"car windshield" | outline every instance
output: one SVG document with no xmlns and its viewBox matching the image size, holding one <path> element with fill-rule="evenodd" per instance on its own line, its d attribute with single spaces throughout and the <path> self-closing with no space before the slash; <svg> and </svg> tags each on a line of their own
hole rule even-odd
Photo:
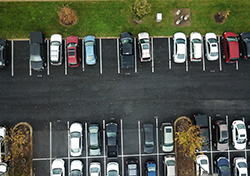
<svg viewBox="0 0 250 176">
<path fill-rule="evenodd" d="M 78 170 L 73 170 L 70 172 L 70 176 L 80 176 L 81 174 L 82 173 Z"/>
<path fill-rule="evenodd" d="M 53 41 L 52 43 L 51 41 L 51 46 L 59 46 L 60 44 L 61 43 L 57 41 Z"/>
<path fill-rule="evenodd" d="M 122 44 L 127 43 L 132 43 L 134 41 L 130 38 L 124 38 L 122 39 L 121 40 Z"/>
<path fill-rule="evenodd" d="M 94 56 L 92 55 L 87 55 L 86 58 L 86 60 L 90 60 L 88 61 L 93 60 L 94 60 Z"/>
<path fill-rule="evenodd" d="M 184 56 L 186 55 L 182 54 L 178 54 L 177 57 L 179 59 L 184 59 Z"/>
<path fill-rule="evenodd" d="M 250 41 L 250 38 L 245 38 L 243 39 L 246 43 Z"/>
<path fill-rule="evenodd" d="M 209 38 L 211 39 L 208 39 L 209 43 L 217 43 L 217 40 L 213 38 Z"/>
<path fill-rule="evenodd" d="M 154 142 L 152 141 L 150 142 L 146 141 L 145 144 L 145 146 L 149 147 L 154 146 Z"/>
<path fill-rule="evenodd" d="M 213 57 L 218 56 L 218 52 L 211 52 L 210 56 L 211 55 Z"/>
<path fill-rule="evenodd" d="M 172 143 L 164 143 L 164 146 L 172 146 L 174 144 Z"/>
<path fill-rule="evenodd" d="M 201 40 L 199 39 L 193 39 L 193 42 L 196 43 L 201 43 Z"/>
<path fill-rule="evenodd" d="M 221 172 L 230 172 L 229 167 L 224 165 L 222 166 L 219 167 L 219 168 Z"/>
<path fill-rule="evenodd" d="M 53 174 L 61 174 L 62 173 L 62 169 L 60 168 L 57 168 L 53 169 L 52 173 L 53 171 Z"/>
<path fill-rule="evenodd" d="M 156 171 L 156 167 L 152 166 L 149 166 L 148 168 L 148 172 L 155 172 Z"/>
<path fill-rule="evenodd" d="M 245 129 L 245 125 L 243 124 L 238 124 L 237 127 L 239 129 Z"/>
<path fill-rule="evenodd" d="M 1 136 L 0 137 L 0 144 L 2 142 L 4 138 Z"/>
<path fill-rule="evenodd" d="M 92 167 L 90 170 L 91 173 L 98 173 L 99 169 L 96 167 Z"/>
<path fill-rule="evenodd" d="M 89 42 L 85 42 L 85 46 L 93 46 L 94 44 L 94 42 L 92 41 L 87 41 Z"/>
<path fill-rule="evenodd" d="M 221 139 L 220 138 L 219 143 L 228 143 L 228 139 Z"/>
<path fill-rule="evenodd" d="M 0 50 L 3 50 L 4 48 L 4 46 L 2 45 L 0 45 Z"/>
<path fill-rule="evenodd" d="M 246 168 L 247 166 L 245 162 L 239 162 L 238 164 L 239 168 Z"/>
<path fill-rule="evenodd" d="M 116 132 L 107 132 L 107 137 L 116 137 Z"/>
<path fill-rule="evenodd" d="M 237 142 L 238 144 L 242 144 L 246 142 L 246 139 L 238 139 Z"/>
<path fill-rule="evenodd" d="M 201 164 L 204 165 L 202 164 L 207 164 L 207 160 L 203 160 L 205 159 L 201 160 Z"/>
<path fill-rule="evenodd" d="M 174 166 L 175 165 L 175 161 L 173 160 L 168 160 L 167 163 L 168 166 Z"/>
<path fill-rule="evenodd" d="M 178 39 L 176 40 L 177 44 L 185 44 L 185 40 L 183 39 Z"/>
<path fill-rule="evenodd" d="M 117 176 L 117 171 L 113 170 L 112 170 L 108 172 L 108 176 Z"/>
<path fill-rule="evenodd" d="M 142 39 L 141 38 L 140 43 L 149 43 L 149 39 Z"/>
<path fill-rule="evenodd" d="M 227 38 L 228 42 L 235 41 L 237 42 L 238 41 L 236 37 L 232 36 L 228 37 Z"/>
<path fill-rule="evenodd" d="M 40 55 L 30 55 L 30 60 L 34 62 L 41 62 L 42 60 L 42 59 Z"/>
<path fill-rule="evenodd" d="M 69 48 L 70 47 L 76 47 L 77 45 L 77 43 L 70 43 L 66 46 Z"/>
<path fill-rule="evenodd" d="M 70 134 L 71 138 L 80 138 L 80 133 L 78 132 L 73 132 Z"/>
</svg>

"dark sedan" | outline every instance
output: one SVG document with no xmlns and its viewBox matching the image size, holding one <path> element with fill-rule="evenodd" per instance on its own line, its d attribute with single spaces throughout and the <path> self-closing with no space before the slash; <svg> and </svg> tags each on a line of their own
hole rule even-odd
<svg viewBox="0 0 250 176">
<path fill-rule="evenodd" d="M 243 58 L 246 59 L 250 59 L 250 33 L 246 32 L 242 32 L 240 35 L 240 49 L 242 53 Z"/>
<path fill-rule="evenodd" d="M 134 66 L 134 42 L 133 35 L 129 32 L 122 32 L 120 36 L 120 51 L 121 63 L 121 67 L 124 68 L 129 68 Z"/>
<path fill-rule="evenodd" d="M 153 153 L 154 149 L 154 137 L 153 128 L 153 124 L 147 123 L 143 125 L 144 137 L 144 152 L 147 153 Z"/>
<path fill-rule="evenodd" d="M 0 39 L 0 68 L 4 68 L 6 65 L 6 46 L 7 44 L 5 39 Z"/>
</svg>

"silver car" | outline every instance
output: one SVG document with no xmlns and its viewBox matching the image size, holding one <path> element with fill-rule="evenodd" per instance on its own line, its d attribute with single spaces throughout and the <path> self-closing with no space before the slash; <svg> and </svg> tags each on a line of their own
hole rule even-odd
<svg viewBox="0 0 250 176">
<path fill-rule="evenodd" d="M 175 156 L 168 155 L 170 156 L 164 156 L 164 163 L 167 168 L 166 170 L 167 172 L 166 176 L 175 176 L 176 174 L 176 167 L 175 160 Z"/>
<path fill-rule="evenodd" d="M 101 176 L 101 164 L 98 162 L 91 162 L 90 165 L 89 169 L 90 175 L 91 176 Z"/>
<path fill-rule="evenodd" d="M 152 57 L 151 59 L 151 52 L 150 41 L 149 34 L 146 32 L 141 32 L 143 33 L 139 33 L 138 36 L 139 52 L 140 61 L 143 62 L 151 61 Z"/>
<path fill-rule="evenodd" d="M 101 154 L 100 145 L 100 134 L 99 125 L 95 124 L 91 124 L 88 129 L 89 135 L 89 154 L 92 156 L 96 156 Z"/>
<path fill-rule="evenodd" d="M 215 142 L 215 146 L 217 150 L 228 150 L 229 146 L 228 133 L 228 126 L 225 121 L 221 120 L 217 120 L 219 121 L 216 121 L 215 126 L 215 133 L 216 131 L 215 139 L 216 137 Z"/>
<path fill-rule="evenodd" d="M 217 60 L 218 58 L 218 43 L 216 35 L 213 33 L 206 33 L 205 36 L 205 42 L 206 54 L 207 60 L 212 61 Z"/>
</svg>

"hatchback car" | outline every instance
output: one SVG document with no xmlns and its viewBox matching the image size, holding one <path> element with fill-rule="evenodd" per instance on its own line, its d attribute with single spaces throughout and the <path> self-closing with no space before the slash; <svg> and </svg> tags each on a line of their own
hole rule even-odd
<svg viewBox="0 0 250 176">
<path fill-rule="evenodd" d="M 63 159 L 56 159 L 52 162 L 51 171 L 51 176 L 65 176 L 65 170 L 64 163 L 65 163 Z"/>
<path fill-rule="evenodd" d="M 6 51 L 7 41 L 4 39 L 0 39 L 0 68 L 4 68 L 5 67 L 7 62 L 6 57 Z"/>
<path fill-rule="evenodd" d="M 119 164 L 116 162 L 109 162 L 107 165 L 107 176 L 119 176 Z"/>
<path fill-rule="evenodd" d="M 213 33 L 206 33 L 205 36 L 205 44 L 206 54 L 207 60 L 212 61 L 214 61 L 218 59 L 218 43 L 216 35 Z"/>
<path fill-rule="evenodd" d="M 82 176 L 83 174 L 83 165 L 81 161 L 79 160 L 74 160 L 71 162 L 70 169 L 70 176 Z"/>
<path fill-rule="evenodd" d="M 140 175 L 138 173 L 138 160 L 134 159 L 130 160 L 127 160 L 126 163 L 126 176 L 136 176 Z"/>
<path fill-rule="evenodd" d="M 246 148 L 247 137 L 246 128 L 244 122 L 241 120 L 236 120 L 232 122 L 232 127 L 231 125 L 232 133 L 232 140 L 233 140 L 232 144 L 234 145 L 235 149 L 240 150 L 242 150 Z"/>
<path fill-rule="evenodd" d="M 7 173 L 7 164 L 3 162 L 1 162 L 0 165 L 0 175 L 3 176 Z"/>
<path fill-rule="evenodd" d="M 76 36 L 68 36 L 66 40 L 67 54 L 68 66 L 71 67 L 78 67 L 80 64 L 79 46 L 79 38 Z"/>
<path fill-rule="evenodd" d="M 166 168 L 167 173 L 166 176 L 176 176 L 176 167 L 175 160 L 175 156 L 164 156 L 164 164 L 166 165 L 167 169 Z"/>
<path fill-rule="evenodd" d="M 51 36 L 50 49 L 50 61 L 51 65 L 61 65 L 62 63 L 62 36 L 59 34 L 54 34 Z"/>
<path fill-rule="evenodd" d="M 207 173 L 208 175 L 209 171 L 209 161 L 207 156 L 205 155 L 197 155 L 196 160 L 196 175 L 199 176 L 205 174 L 203 173 Z"/>
<path fill-rule="evenodd" d="M 132 33 L 128 32 L 122 32 L 120 36 L 120 51 L 121 63 L 121 67 L 124 68 L 130 68 L 134 66 L 134 41 Z"/>
<path fill-rule="evenodd" d="M 71 156 L 80 156 L 82 152 L 82 124 L 76 122 L 72 124 L 71 123 L 70 130 L 70 150 Z"/>
<path fill-rule="evenodd" d="M 173 46 L 174 52 L 173 50 L 174 56 L 174 62 L 177 63 L 184 63 L 186 60 L 186 48 L 187 42 L 185 34 L 181 32 L 178 32 L 174 34 L 173 42 Z"/>
<path fill-rule="evenodd" d="M 202 59 L 203 45 L 203 39 L 200 33 L 196 32 L 192 32 L 190 35 L 190 61 L 194 62 L 199 61 L 203 60 Z"/>
<path fill-rule="evenodd" d="M 100 132 L 99 125 L 95 124 L 91 124 L 88 129 L 89 135 L 89 154 L 92 156 L 96 156 L 101 154 L 101 148 L 100 150 L 101 145 L 100 138 Z"/>
<path fill-rule="evenodd" d="M 162 150 L 165 152 L 169 152 L 173 151 L 174 146 L 174 142 L 173 133 L 174 135 L 173 129 L 173 125 L 172 127 L 171 123 L 162 123 L 161 126 L 161 132 L 162 138 L 161 136 L 162 142 L 161 147 L 162 145 Z"/>
<path fill-rule="evenodd" d="M 30 42 L 29 40 L 30 48 L 30 64 L 32 69 L 38 71 L 40 71 L 46 68 L 46 50 L 44 34 L 41 32 L 35 31 L 37 32 L 31 32 L 30 35 Z"/>
<path fill-rule="evenodd" d="M 250 33 L 246 32 L 242 32 L 240 35 L 240 44 L 239 42 L 240 46 L 240 49 L 242 53 L 243 58 L 246 59 L 250 59 Z"/>
<path fill-rule="evenodd" d="M 215 141 L 216 149 L 219 150 L 228 150 L 229 146 L 228 133 L 228 126 L 225 121 L 221 120 L 217 120 L 219 121 L 216 121 L 215 126 L 215 139 L 216 137 Z"/>
<path fill-rule="evenodd" d="M 149 34 L 146 32 L 141 32 L 143 33 L 139 33 L 138 36 L 139 52 L 139 57 L 141 62 L 144 62 L 151 61 L 151 52 L 150 41 Z"/>
<path fill-rule="evenodd" d="M 154 149 L 154 137 L 153 128 L 153 124 L 147 123 L 143 125 L 144 139 L 144 152 L 147 153 L 153 153 Z"/>
<path fill-rule="evenodd" d="M 234 157 L 233 163 L 234 169 L 233 167 L 234 172 L 234 176 L 248 176 L 247 162 L 245 158 L 243 157 L 236 157 L 235 159 Z"/>
<path fill-rule="evenodd" d="M 229 160 L 227 158 L 223 157 L 219 157 L 217 160 L 217 164 L 218 174 L 220 176 L 231 176 L 231 174 L 229 166 Z"/>
<path fill-rule="evenodd" d="M 89 35 L 84 38 L 85 54 L 85 61 L 87 65 L 92 65 L 96 64 L 97 60 L 96 53 L 96 44 L 95 37 L 91 35 Z"/>
<path fill-rule="evenodd" d="M 233 32 L 227 32 L 223 33 L 222 41 L 223 45 L 223 56 L 225 60 L 226 63 L 233 63 L 239 60 L 239 46 L 236 34 Z"/>
<path fill-rule="evenodd" d="M 0 127 L 0 147 L 6 135 L 6 128 L 4 127 Z"/>
<path fill-rule="evenodd" d="M 89 169 L 90 175 L 91 176 L 101 176 L 101 163 L 97 162 L 91 162 L 90 165 Z"/>
<path fill-rule="evenodd" d="M 156 162 L 154 161 L 147 161 L 145 165 L 146 165 L 146 170 L 147 176 L 156 176 L 156 170 L 157 170 L 156 166 Z"/>
</svg>

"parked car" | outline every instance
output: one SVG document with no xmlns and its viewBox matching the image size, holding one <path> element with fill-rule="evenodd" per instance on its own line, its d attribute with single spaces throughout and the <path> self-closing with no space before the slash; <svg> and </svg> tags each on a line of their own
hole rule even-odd
<svg viewBox="0 0 250 176">
<path fill-rule="evenodd" d="M 90 176 L 101 176 L 101 163 L 97 162 L 91 162 L 90 164 L 89 173 L 90 171 Z"/>
<path fill-rule="evenodd" d="M 238 40 L 236 34 L 233 32 L 226 32 L 224 33 L 223 34 L 222 40 L 223 46 L 223 56 L 225 60 L 226 63 L 233 63 L 239 60 L 239 49 Z"/>
<path fill-rule="evenodd" d="M 76 122 L 72 124 L 71 123 L 70 130 L 70 150 L 71 156 L 80 156 L 82 153 L 82 124 L 77 122 Z"/>
<path fill-rule="evenodd" d="M 35 31 L 37 32 L 31 32 L 30 35 L 30 42 L 29 40 L 30 48 L 30 61 L 31 67 L 33 70 L 40 71 L 46 68 L 46 48 L 44 34 L 41 32 Z"/>
<path fill-rule="evenodd" d="M 212 61 L 214 61 L 218 59 L 218 43 L 216 35 L 213 33 L 206 33 L 205 36 L 205 42 L 206 54 L 207 60 Z"/>
<path fill-rule="evenodd" d="M 138 168 L 138 160 L 136 159 L 130 159 L 132 160 L 127 160 L 126 163 L 126 176 L 137 176 L 139 175 Z"/>
<path fill-rule="evenodd" d="M 95 37 L 91 35 L 89 35 L 84 38 L 85 54 L 85 61 L 87 65 L 92 65 L 96 64 L 97 60 L 96 51 L 96 44 Z"/>
<path fill-rule="evenodd" d="M 147 123 L 143 125 L 144 139 L 144 152 L 147 153 L 153 153 L 154 149 L 154 137 L 153 128 L 153 124 Z"/>
<path fill-rule="evenodd" d="M 121 63 L 121 67 L 123 68 L 127 68 L 134 67 L 134 42 L 133 35 L 129 32 L 122 32 L 120 36 L 120 51 Z"/>
<path fill-rule="evenodd" d="M 107 165 L 107 176 L 119 176 L 119 164 L 116 162 L 109 162 Z"/>
<path fill-rule="evenodd" d="M 154 161 L 147 161 L 146 164 L 146 170 L 147 176 L 156 176 L 156 170 L 157 170 L 156 166 L 156 162 Z"/>
<path fill-rule="evenodd" d="M 92 156 L 96 156 L 101 154 L 101 147 L 100 134 L 100 130 L 99 125 L 95 124 L 91 124 L 88 129 L 89 135 L 89 154 Z"/>
<path fill-rule="evenodd" d="M 207 156 L 205 155 L 199 154 L 201 155 L 197 155 L 196 160 L 196 175 L 198 176 L 202 175 L 206 173 L 208 174 L 209 172 L 209 161 Z"/>
<path fill-rule="evenodd" d="M 81 161 L 79 160 L 74 160 L 71 162 L 70 169 L 70 176 L 83 176 L 83 165 Z"/>
<path fill-rule="evenodd" d="M 218 174 L 220 176 L 231 176 L 231 174 L 229 166 L 229 160 L 227 158 L 223 157 L 219 157 L 217 160 L 217 164 Z"/>
<path fill-rule="evenodd" d="M 4 127 L 0 127 L 0 147 L 6 135 L 6 128 Z"/>
<path fill-rule="evenodd" d="M 107 153 L 107 157 L 110 158 L 116 158 L 118 155 L 118 137 L 117 124 L 112 122 L 111 122 L 107 124 L 106 125 L 106 137 Z"/>
<path fill-rule="evenodd" d="M 216 149 L 219 150 L 228 150 L 229 148 L 228 131 L 228 126 L 224 120 L 217 120 L 215 124 L 215 136 L 216 140 L 215 138 Z"/>
<path fill-rule="evenodd" d="M 192 32 L 190 35 L 190 61 L 194 62 L 199 61 L 201 61 L 203 56 L 202 57 L 203 47 L 203 39 L 200 33 L 196 32 Z"/>
<path fill-rule="evenodd" d="M 173 135 L 174 137 L 173 126 L 170 124 L 172 123 L 162 123 L 161 126 L 161 136 L 162 142 L 161 147 L 162 145 L 162 150 L 165 152 L 169 152 L 173 151 L 174 147 L 174 139 Z"/>
<path fill-rule="evenodd" d="M 62 63 L 62 36 L 59 34 L 54 34 L 51 36 L 50 49 L 50 61 L 51 65 L 61 65 Z"/>
<path fill-rule="evenodd" d="M 76 36 L 68 36 L 66 40 L 67 54 L 68 66 L 71 67 L 78 67 L 80 65 L 80 61 L 79 44 L 79 38 Z"/>
<path fill-rule="evenodd" d="M 247 136 L 245 124 L 242 120 L 236 120 L 232 122 L 232 127 L 231 125 L 232 133 L 232 138 L 233 142 L 232 143 L 235 149 L 240 150 L 242 150 L 246 148 Z"/>
<path fill-rule="evenodd" d="M 166 166 L 166 172 L 167 172 L 166 176 L 176 176 L 176 167 L 175 160 L 175 156 L 170 155 L 168 156 L 164 156 L 164 163 Z"/>
<path fill-rule="evenodd" d="M 234 169 L 233 167 L 234 172 L 234 176 L 248 176 L 247 162 L 245 158 L 243 157 L 235 157 L 233 161 L 233 163 Z"/>
<path fill-rule="evenodd" d="M 52 162 L 51 171 L 51 176 L 65 176 L 65 170 L 64 163 L 65 163 L 63 159 L 56 159 Z"/>
<path fill-rule="evenodd" d="M 5 176 L 7 172 L 7 164 L 3 162 L 1 162 L 0 165 L 0 174 L 1 176 Z"/>
<path fill-rule="evenodd" d="M 151 61 L 152 57 L 151 59 L 151 50 L 150 41 L 149 34 L 146 32 L 141 32 L 143 33 L 139 33 L 138 36 L 139 52 L 139 57 L 141 62 L 144 62 Z"/>
<path fill-rule="evenodd" d="M 184 63 L 186 60 L 186 48 L 187 42 L 185 34 L 181 32 L 178 32 L 174 34 L 173 42 L 173 46 L 174 52 L 173 50 L 174 56 L 174 62 L 177 63 Z"/>
<path fill-rule="evenodd" d="M 240 41 L 239 45 L 240 43 L 240 48 L 242 55 L 244 59 L 250 59 L 250 33 L 246 32 L 242 32 L 240 35 Z"/>
<path fill-rule="evenodd" d="M 6 51 L 7 41 L 4 39 L 0 39 L 0 68 L 4 68 L 7 64 L 6 55 Z"/>
</svg>

